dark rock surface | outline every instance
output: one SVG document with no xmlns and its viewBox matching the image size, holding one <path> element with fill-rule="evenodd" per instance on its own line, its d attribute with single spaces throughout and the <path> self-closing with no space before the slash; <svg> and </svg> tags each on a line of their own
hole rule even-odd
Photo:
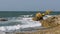
<svg viewBox="0 0 60 34">
<path fill-rule="evenodd" d="M 8 20 L 4 18 L 0 18 L 0 21 L 8 21 Z"/>
</svg>

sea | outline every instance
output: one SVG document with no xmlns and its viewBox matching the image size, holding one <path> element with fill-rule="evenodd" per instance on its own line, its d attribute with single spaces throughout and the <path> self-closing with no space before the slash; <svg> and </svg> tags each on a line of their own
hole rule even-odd
<svg viewBox="0 0 60 34">
<path fill-rule="evenodd" d="M 36 29 L 41 27 L 41 25 L 40 21 L 34 21 L 33 22 L 32 17 L 34 17 L 36 13 L 41 12 L 39 13 L 44 13 L 44 11 L 0 11 L 0 18 L 4 18 L 8 20 L 9 21 L 0 21 L 0 31 L 7 32 L 11 32 L 18 31 L 22 32 L 27 31 L 35 31 Z M 53 11 L 48 15 L 59 15 L 60 13 L 59 11 L 57 12 L 58 11 Z"/>
<path fill-rule="evenodd" d="M 37 13 L 38 12 L 44 13 L 44 11 L 0 11 L 0 17 L 17 17 L 21 15 L 32 15 L 33 13 L 33 15 Z M 60 14 L 60 11 L 55 11 L 54 13 L 54 11 L 49 15 L 55 15 Z"/>
</svg>

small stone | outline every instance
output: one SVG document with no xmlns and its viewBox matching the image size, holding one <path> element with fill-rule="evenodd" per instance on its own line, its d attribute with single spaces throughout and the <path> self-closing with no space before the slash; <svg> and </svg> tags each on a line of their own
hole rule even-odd
<svg viewBox="0 0 60 34">
<path fill-rule="evenodd" d="M 4 18 L 0 18 L 0 21 L 8 21 L 8 20 Z"/>
</svg>

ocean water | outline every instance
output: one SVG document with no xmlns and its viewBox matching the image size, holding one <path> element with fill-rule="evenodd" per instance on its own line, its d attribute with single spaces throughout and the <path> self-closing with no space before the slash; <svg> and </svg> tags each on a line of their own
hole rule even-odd
<svg viewBox="0 0 60 34">
<path fill-rule="evenodd" d="M 0 31 L 8 32 L 17 31 L 31 31 L 35 29 L 36 27 L 36 29 L 40 27 L 41 27 L 41 23 L 38 21 L 33 21 L 32 18 L 37 12 L 40 12 L 40 11 L 0 11 L 0 18 L 5 18 L 9 20 L 7 21 L 0 21 Z M 60 13 L 60 12 L 52 12 L 52 13 L 48 15 L 59 15 Z M 43 12 L 41 10 L 41 14 L 42 13 L 45 13 Z"/>
<path fill-rule="evenodd" d="M 44 13 L 41 11 L 0 11 L 0 17 L 17 17 L 21 15 L 34 15 L 38 12 Z M 51 12 L 50 16 L 51 15 L 55 15 L 60 14 L 60 10 L 59 12 L 55 11 L 57 12 Z"/>
</svg>

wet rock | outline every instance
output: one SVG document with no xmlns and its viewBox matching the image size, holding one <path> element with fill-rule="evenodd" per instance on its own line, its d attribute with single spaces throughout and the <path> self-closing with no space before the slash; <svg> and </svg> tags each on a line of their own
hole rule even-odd
<svg viewBox="0 0 60 34">
<path fill-rule="evenodd" d="M 4 18 L 0 18 L 0 21 L 8 21 L 8 20 Z"/>
</svg>

